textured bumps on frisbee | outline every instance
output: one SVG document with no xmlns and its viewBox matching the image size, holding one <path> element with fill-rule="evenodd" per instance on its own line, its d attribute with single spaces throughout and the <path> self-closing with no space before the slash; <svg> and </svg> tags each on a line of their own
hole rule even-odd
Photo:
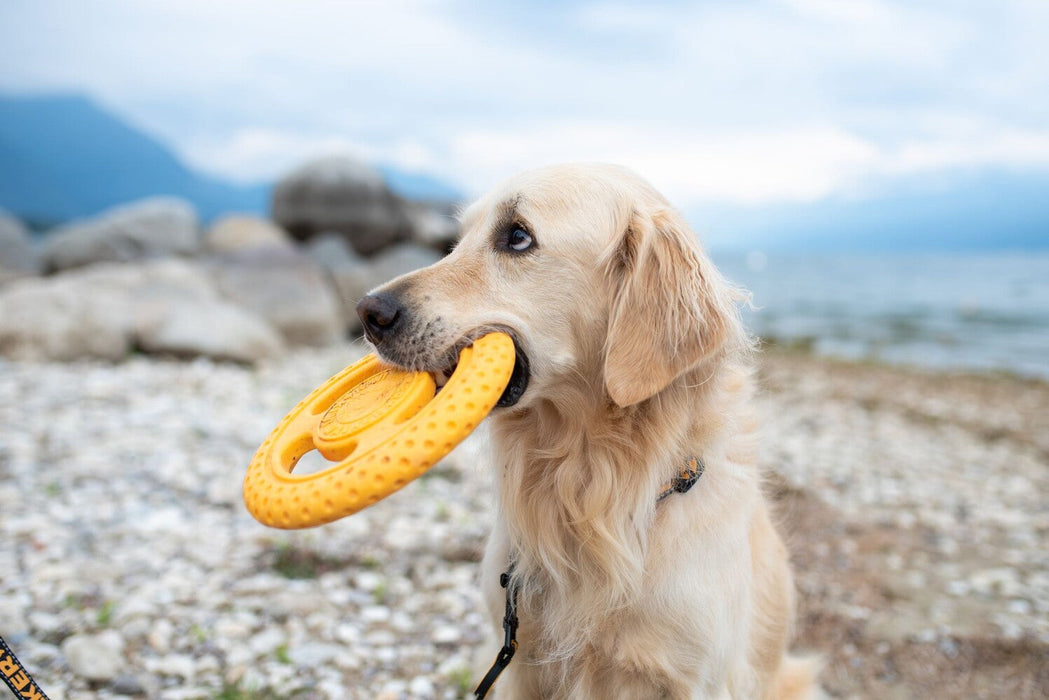
<svg viewBox="0 0 1049 700">
<path fill-rule="evenodd" d="M 307 396 L 280 422 L 254 456 L 244 480 L 244 499 L 249 512 L 262 524 L 278 528 L 295 529 L 316 526 L 350 515 L 386 497 L 424 473 L 464 440 L 495 406 L 510 379 L 515 363 L 514 343 L 506 333 L 490 333 L 462 350 L 457 367 L 445 386 L 438 391 L 433 376 L 426 372 L 411 372 L 385 367 L 373 353 L 337 374 Z M 298 475 L 293 470 L 301 458 L 314 448 L 333 465 L 318 472 Z"/>
</svg>

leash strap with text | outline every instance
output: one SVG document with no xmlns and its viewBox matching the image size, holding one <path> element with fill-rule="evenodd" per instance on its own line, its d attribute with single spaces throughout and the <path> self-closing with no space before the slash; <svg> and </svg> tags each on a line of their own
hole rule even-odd
<svg viewBox="0 0 1049 700">
<path fill-rule="evenodd" d="M 47 696 L 26 670 L 2 637 L 0 637 L 0 677 L 10 689 L 16 698 L 22 698 L 32 700 L 50 700 Z"/>
</svg>

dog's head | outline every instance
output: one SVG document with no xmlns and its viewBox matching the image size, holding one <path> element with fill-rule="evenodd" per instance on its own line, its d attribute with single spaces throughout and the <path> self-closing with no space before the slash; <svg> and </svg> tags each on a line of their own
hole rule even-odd
<svg viewBox="0 0 1049 700">
<path fill-rule="evenodd" d="M 383 359 L 396 365 L 441 375 L 453 369 L 460 350 L 485 333 L 498 329 L 512 336 L 517 350 L 517 367 L 499 405 L 526 406 L 540 398 L 556 396 L 566 381 L 590 383 L 596 393 L 625 408 L 646 400 L 729 345 L 745 342 L 735 307 L 741 295 L 722 280 L 677 212 L 649 185 L 626 169 L 604 165 L 567 165 L 539 169 L 519 175 L 470 206 L 463 215 L 463 235 L 454 252 L 436 264 L 398 278 L 372 291 L 357 306 L 367 336 Z"/>
</svg>

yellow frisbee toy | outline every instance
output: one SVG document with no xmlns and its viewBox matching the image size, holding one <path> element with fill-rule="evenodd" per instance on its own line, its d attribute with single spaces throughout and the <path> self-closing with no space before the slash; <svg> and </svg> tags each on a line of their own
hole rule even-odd
<svg viewBox="0 0 1049 700">
<path fill-rule="evenodd" d="M 505 333 L 490 333 L 461 351 L 458 364 L 445 386 L 438 390 L 433 376 L 427 372 L 411 372 L 385 367 L 373 353 L 347 368 L 310 393 L 277 426 L 255 454 L 244 481 L 244 501 L 250 513 L 262 524 L 278 528 L 295 529 L 316 526 L 350 515 L 390 495 L 424 473 L 467 437 L 495 406 L 509 382 L 516 361 L 513 341 Z M 297 475 L 292 471 L 303 455 L 314 449 L 334 464 L 319 472 Z"/>
</svg>

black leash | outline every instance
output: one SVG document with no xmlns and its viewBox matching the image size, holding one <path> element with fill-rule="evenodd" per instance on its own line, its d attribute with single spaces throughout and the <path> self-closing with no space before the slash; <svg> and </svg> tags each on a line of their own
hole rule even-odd
<svg viewBox="0 0 1049 700">
<path fill-rule="evenodd" d="M 504 644 L 497 656 L 492 666 L 474 691 L 475 698 L 480 699 L 485 697 L 502 672 L 510 663 L 516 651 L 518 644 L 516 638 L 518 624 L 517 609 L 518 585 L 513 576 L 513 562 L 511 561 L 510 568 L 500 576 L 500 584 L 506 591 L 506 604 L 503 622 L 504 634 Z"/>
<path fill-rule="evenodd" d="M 0 635 L 0 678 L 4 681 L 16 698 L 20 698 L 28 700 L 50 700 L 24 667 Z"/>
<path fill-rule="evenodd" d="M 506 607 L 503 621 L 504 635 L 504 644 L 491 667 L 474 692 L 476 700 L 484 699 L 502 672 L 510 663 L 517 649 L 516 633 L 518 625 L 517 608 L 518 586 L 512 575 L 514 567 L 511 559 L 509 570 L 500 575 L 500 584 L 506 591 Z M 657 503 L 674 493 L 687 493 L 705 472 L 705 465 L 701 458 L 693 456 L 687 459 L 685 467 L 657 496 Z"/>
</svg>

